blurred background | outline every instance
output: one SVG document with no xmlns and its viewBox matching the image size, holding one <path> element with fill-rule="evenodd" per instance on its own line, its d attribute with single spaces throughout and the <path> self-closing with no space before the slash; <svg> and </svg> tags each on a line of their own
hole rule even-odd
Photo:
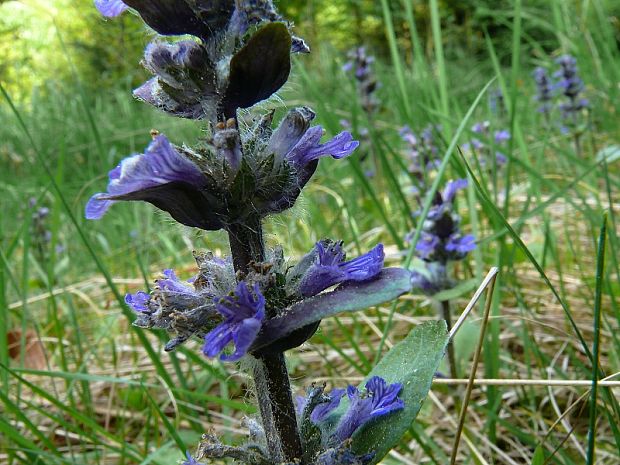
<svg viewBox="0 0 620 465">
<path fill-rule="evenodd" d="M 470 186 L 457 201 L 464 231 L 477 235 L 477 250 L 453 270 L 460 284 L 448 297 L 457 316 L 492 265 L 502 269 L 478 378 L 540 380 L 531 387 L 512 382 L 474 388 L 460 464 L 585 464 L 589 433 L 596 430 L 597 464 L 618 464 L 620 445 L 618 388 L 603 388 L 591 404 L 587 384 L 546 385 L 544 379 L 590 381 L 593 368 L 585 349 L 600 339 L 600 368 L 607 376 L 620 372 L 620 275 L 617 219 L 620 189 L 620 56 L 620 1 L 560 0 L 290 0 L 276 3 L 311 48 L 311 55 L 295 56 L 291 79 L 277 96 L 262 105 L 281 114 L 296 105 L 310 105 L 330 136 L 349 128 L 362 143 L 356 155 L 345 161 L 325 160 L 295 209 L 267 221 L 268 244 L 284 243 L 287 256 L 298 257 L 324 236 L 345 240 L 352 257 L 383 241 L 389 265 L 403 264 L 424 193 L 410 167 L 414 148 L 401 130 L 406 126 L 418 136 L 430 126 L 438 160 L 447 153 L 450 142 L 458 143 L 442 181 L 468 176 Z M 123 293 L 148 288 L 162 268 L 176 268 L 186 278 L 196 269 L 190 251 L 207 249 L 227 255 L 226 235 L 182 228 L 149 205 L 125 203 L 99 222 L 86 222 L 82 213 L 89 196 L 106 188 L 107 172 L 128 154 L 143 152 L 155 127 L 180 146 L 204 135 L 199 123 L 169 117 L 133 99 L 130 92 L 150 76 L 139 65 L 144 48 L 153 35 L 132 13 L 105 21 L 89 0 L 0 0 L 0 413 L 0 463 L 173 464 L 182 458 L 181 444 L 191 448 L 209 427 L 232 443 L 243 436 L 242 416 L 254 412 L 245 389 L 245 376 L 234 367 L 203 359 L 198 340 L 170 355 L 162 351 L 169 336 L 131 328 L 131 312 L 121 304 Z M 394 308 L 381 308 L 329 321 L 302 349 L 290 352 L 290 362 L 297 390 L 314 381 L 340 385 L 362 379 L 379 355 L 421 321 L 436 318 L 436 300 L 417 293 L 402 298 Z M 383 463 L 448 463 L 462 388 L 437 382 L 418 420 L 401 444 Z M 569 123 L 557 106 L 548 116 L 541 113 L 533 71 L 540 65 L 552 76 L 558 69 L 555 59 L 566 54 L 575 56 L 588 104 Z M 372 57 L 373 107 L 369 112 L 363 85 L 345 65 L 360 45 Z M 480 323 L 479 314 L 462 330 L 456 343 L 461 376 L 467 377 Z M 493 152 L 501 142 L 502 164 L 486 162 L 473 149 L 477 137 Z M 489 135 L 507 130 L 509 139 L 486 141 L 474 125 L 487 123 Z M 598 248 L 604 211 L 608 211 L 605 256 Z M 555 88 L 554 105 L 562 100 L 561 89 Z"/>
</svg>

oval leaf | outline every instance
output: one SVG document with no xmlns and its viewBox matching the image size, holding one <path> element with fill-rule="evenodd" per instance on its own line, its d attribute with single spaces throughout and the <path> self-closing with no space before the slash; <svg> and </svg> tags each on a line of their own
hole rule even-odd
<svg viewBox="0 0 620 465">
<path fill-rule="evenodd" d="M 405 269 L 395 268 L 386 268 L 372 281 L 345 284 L 340 286 L 333 291 L 312 297 L 292 305 L 283 312 L 283 314 L 264 323 L 262 329 L 252 347 L 251 352 L 271 344 L 297 330 L 322 319 L 343 312 L 358 311 L 390 301 L 409 291 L 411 287 L 411 273 Z"/>
<path fill-rule="evenodd" d="M 399 395 L 405 405 L 404 409 L 381 417 L 363 427 L 353 435 L 352 450 L 357 454 L 375 453 L 370 465 L 376 464 L 398 443 L 415 419 L 430 389 L 434 375 L 444 355 L 449 338 L 445 320 L 424 323 L 413 329 L 405 339 L 393 347 L 377 365 L 359 387 L 361 390 L 372 376 L 379 376 L 389 383 L 402 383 L 403 387 Z"/>
</svg>

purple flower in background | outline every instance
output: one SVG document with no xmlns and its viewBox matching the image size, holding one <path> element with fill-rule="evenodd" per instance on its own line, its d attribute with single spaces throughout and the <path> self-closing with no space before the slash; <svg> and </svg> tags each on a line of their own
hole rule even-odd
<svg viewBox="0 0 620 465">
<path fill-rule="evenodd" d="M 342 67 L 343 71 L 347 73 L 353 71 L 358 85 L 358 91 L 361 101 L 362 107 L 368 114 L 373 112 L 379 107 L 379 102 L 376 97 L 375 93 L 379 85 L 372 69 L 372 65 L 376 59 L 372 56 L 367 54 L 365 47 L 359 47 L 352 50 L 348 53 L 349 61 Z"/>
<path fill-rule="evenodd" d="M 579 96 L 584 88 L 584 84 L 578 73 L 576 59 L 569 55 L 563 55 L 556 60 L 556 63 L 560 65 L 560 69 L 553 76 L 559 79 L 555 84 L 555 88 L 561 90 L 562 94 L 566 97 L 567 101 L 559 105 L 565 118 L 576 115 L 581 110 L 588 107 L 588 100 Z"/>
<path fill-rule="evenodd" d="M 464 189 L 469 185 L 467 179 L 458 179 L 449 181 L 442 192 L 442 199 L 441 203 L 443 204 L 448 203 L 452 203 L 458 191 Z"/>
<path fill-rule="evenodd" d="M 373 376 L 366 384 L 366 392 L 363 393 L 353 386 L 347 387 L 347 394 L 349 398 L 350 404 L 347 411 L 341 419 L 336 428 L 335 437 L 338 441 L 343 441 L 349 438 L 362 426 L 369 421 L 404 408 L 404 401 L 397 397 L 402 388 L 402 384 L 396 383 L 388 385 L 385 380 L 377 376 Z"/>
<path fill-rule="evenodd" d="M 476 247 L 475 238 L 471 235 L 462 235 L 460 231 L 460 218 L 454 210 L 453 202 L 458 191 L 464 189 L 468 184 L 467 179 L 458 179 L 447 183 L 443 190 L 437 193 L 423 225 L 420 238 L 416 245 L 416 255 L 427 263 L 439 263 L 444 267 L 449 261 L 460 260 Z M 419 287 L 429 287 L 421 277 Z"/>
<path fill-rule="evenodd" d="M 478 122 L 474 124 L 471 128 L 472 132 L 476 133 L 477 134 L 487 134 L 490 127 L 490 122 L 488 121 L 484 121 L 482 122 Z"/>
<path fill-rule="evenodd" d="M 462 236 L 458 233 L 457 233 L 450 236 L 447 241 L 445 245 L 446 251 L 452 252 L 456 252 L 464 255 L 476 248 L 475 239 L 474 235 L 468 235 Z"/>
<path fill-rule="evenodd" d="M 499 165 L 504 164 L 507 162 L 507 159 L 506 155 L 499 151 L 496 151 L 495 154 L 496 161 Z"/>
<path fill-rule="evenodd" d="M 125 11 L 128 7 L 123 1 L 119 0 L 95 0 L 94 2 L 96 7 L 102 15 L 109 18 L 118 16 Z"/>
<path fill-rule="evenodd" d="M 492 113 L 502 115 L 505 111 L 505 107 L 504 96 L 502 92 L 501 88 L 497 87 L 489 93 L 489 107 Z"/>
<path fill-rule="evenodd" d="M 463 150 L 474 152 L 478 158 L 481 167 L 489 166 L 494 161 L 500 165 L 505 163 L 507 159 L 504 154 L 497 155 L 491 148 L 495 145 L 502 145 L 511 138 L 510 132 L 505 129 L 501 129 L 491 132 L 491 123 L 488 121 L 474 123 L 470 130 L 479 137 L 474 137 L 462 145 Z"/>
<path fill-rule="evenodd" d="M 299 287 L 299 291 L 304 297 L 313 296 L 334 285 L 350 281 L 362 282 L 375 278 L 383 268 L 384 256 L 383 245 L 379 244 L 367 253 L 350 261 L 345 262 L 345 254 L 342 248 L 342 242 L 329 243 L 317 242 L 315 247 L 316 255 L 314 264 L 309 268 L 301 279 Z"/>
<path fill-rule="evenodd" d="M 509 140 L 510 140 L 511 136 L 509 131 L 507 130 L 499 130 L 494 132 L 494 140 L 496 144 L 500 144 Z"/>
<path fill-rule="evenodd" d="M 419 135 L 413 132 L 408 126 L 404 126 L 399 132 L 400 136 L 408 144 L 408 150 L 407 154 L 411 161 L 409 168 L 411 173 L 416 175 L 420 183 L 420 187 L 423 188 L 423 181 L 426 174 L 440 165 L 439 150 L 435 142 L 434 132 L 441 128 L 429 125 L 423 129 Z"/>
<path fill-rule="evenodd" d="M 420 239 L 416 245 L 416 251 L 418 252 L 418 256 L 423 259 L 428 258 L 433 254 L 440 243 L 440 238 L 436 235 L 423 232 Z"/>
<path fill-rule="evenodd" d="M 236 361 L 244 356 L 259 332 L 265 315 L 265 299 L 260 290 L 258 284 L 255 284 L 251 292 L 246 283 L 242 281 L 237 285 L 234 295 L 214 299 L 217 311 L 226 319 L 205 336 L 205 343 L 202 352 L 211 359 L 219 354 L 222 361 Z M 232 342 L 236 348 L 233 354 L 227 355 L 223 353 L 227 345 Z"/>
<path fill-rule="evenodd" d="M 545 68 L 541 67 L 536 67 L 533 73 L 534 79 L 536 84 L 537 94 L 535 98 L 540 104 L 538 111 L 548 116 L 552 108 L 553 90 L 552 82 Z"/>
<path fill-rule="evenodd" d="M 163 210 L 167 211 L 180 222 L 187 224 L 184 220 L 187 212 L 183 201 L 187 196 L 187 192 L 198 191 L 206 184 L 206 178 L 196 165 L 184 157 L 173 147 L 165 136 L 159 134 L 148 147 L 144 154 L 137 154 L 125 159 L 115 168 L 109 172 L 108 192 L 93 195 L 86 206 L 85 213 L 86 218 L 93 220 L 100 219 L 115 202 L 121 200 L 143 200 L 151 203 Z M 186 195 L 177 195 L 175 191 L 183 191 Z"/>
</svg>

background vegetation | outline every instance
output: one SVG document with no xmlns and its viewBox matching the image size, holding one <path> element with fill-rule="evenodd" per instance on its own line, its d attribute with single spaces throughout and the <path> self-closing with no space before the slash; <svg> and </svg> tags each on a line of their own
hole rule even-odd
<svg viewBox="0 0 620 465">
<path fill-rule="evenodd" d="M 359 154 L 344 162 L 323 161 L 318 175 L 296 209 L 268 224 L 269 241 L 285 243 L 290 256 L 301 255 L 323 236 L 343 238 L 354 255 L 383 240 L 391 264 L 401 264 L 409 249 L 404 237 L 416 226 L 406 148 L 397 131 L 406 124 L 418 132 L 429 124 L 441 125 L 441 151 L 451 158 L 445 180 L 470 175 L 470 188 L 459 200 L 464 226 L 479 238 L 479 249 L 456 272 L 468 284 L 453 300 L 454 311 L 460 313 L 490 266 L 501 267 L 478 379 L 520 380 L 475 385 L 458 463 L 543 464 L 618 463 L 620 447 L 618 387 L 591 388 L 591 380 L 620 373 L 620 275 L 617 213 L 619 202 L 620 5 L 613 1 L 518 0 L 418 1 L 298 1 L 279 2 L 314 52 L 295 59 L 293 78 L 278 98 L 264 104 L 281 112 L 300 103 L 313 107 L 329 134 L 341 131 L 341 119 L 347 119 L 363 142 Z M 192 273 L 191 250 L 208 248 L 225 254 L 225 236 L 181 229 L 148 205 L 126 204 L 98 223 L 82 220 L 87 197 L 105 187 L 107 171 L 128 154 L 142 151 L 155 127 L 177 143 L 195 140 L 202 128 L 191 122 L 171 119 L 131 99 L 130 91 L 146 77 L 137 65 L 150 33 L 130 14 L 109 22 L 101 19 L 89 0 L 0 1 L 0 80 L 3 92 L 0 108 L 0 302 L 0 350 L 0 463 L 172 464 L 210 428 L 232 441 L 244 434 L 241 418 L 253 412 L 242 372 L 201 357 L 198 341 L 170 355 L 162 351 L 167 338 L 130 327 L 130 312 L 117 301 L 120 294 L 148 286 L 159 269 L 174 267 Z M 418 294 L 402 298 L 395 308 L 375 308 L 356 316 L 331 320 L 301 349 L 290 354 L 297 389 L 315 381 L 338 385 L 364 378 L 379 354 L 420 322 L 437 316 L 432 301 Z M 416 424 L 385 463 L 449 463 L 463 386 L 437 381 Z M 580 152 L 575 149 L 573 134 L 562 133 L 557 113 L 549 126 L 537 112 L 531 71 L 540 64 L 554 70 L 553 59 L 566 52 L 576 56 L 590 106 L 584 117 Z M 447 151 L 450 141 L 468 142 L 472 123 L 483 120 L 512 132 L 505 168 L 488 171 L 469 157 L 469 175 L 459 150 Z M 347 50 L 362 43 L 376 56 L 381 110 L 369 119 L 361 109 L 355 81 L 341 70 Z M 462 377 L 467 377 L 480 319 L 475 317 L 460 331 L 457 346 Z M 600 249 L 603 212 L 607 210 L 606 251 Z M 489 98 L 499 89 L 505 99 L 501 110 Z M 476 98 L 494 77 L 468 119 L 464 118 Z M 368 179 L 363 173 L 371 167 L 377 173 Z M 42 206 L 50 211 L 40 220 Z"/>
</svg>

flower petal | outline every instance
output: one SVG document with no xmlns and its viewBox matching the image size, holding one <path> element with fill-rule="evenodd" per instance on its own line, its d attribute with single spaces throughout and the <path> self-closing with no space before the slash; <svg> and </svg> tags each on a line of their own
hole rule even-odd
<svg viewBox="0 0 620 465">
<path fill-rule="evenodd" d="M 146 304 L 150 301 L 150 296 L 147 292 L 140 291 L 134 294 L 126 294 L 125 301 L 134 311 L 139 312 L 144 312 L 149 310 Z"/>
<path fill-rule="evenodd" d="M 109 18 L 118 16 L 124 12 L 128 7 L 123 1 L 119 0 L 95 0 L 94 2 L 96 7 L 102 15 Z"/>
<path fill-rule="evenodd" d="M 256 283 L 251 293 L 246 283 L 241 281 L 237 286 L 232 296 L 228 295 L 223 297 L 214 299 L 218 312 L 224 316 L 225 320 L 205 336 L 205 344 L 202 352 L 208 357 L 212 358 L 219 354 L 222 361 L 237 361 L 245 355 L 260 331 L 265 314 L 265 299 Z M 223 353 L 226 347 L 230 342 L 234 342 L 235 350 L 231 356 Z"/>
<path fill-rule="evenodd" d="M 100 219 L 114 200 L 141 200 L 146 201 L 167 212 L 175 219 L 185 225 L 209 230 L 222 228 L 222 224 L 217 216 L 209 215 L 211 208 L 201 191 L 208 181 L 196 165 L 184 157 L 173 147 L 165 136 L 159 135 L 149 146 L 144 154 L 134 155 L 123 160 L 118 167 L 111 171 L 108 192 L 95 194 L 86 205 L 86 217 L 90 219 Z"/>
</svg>

